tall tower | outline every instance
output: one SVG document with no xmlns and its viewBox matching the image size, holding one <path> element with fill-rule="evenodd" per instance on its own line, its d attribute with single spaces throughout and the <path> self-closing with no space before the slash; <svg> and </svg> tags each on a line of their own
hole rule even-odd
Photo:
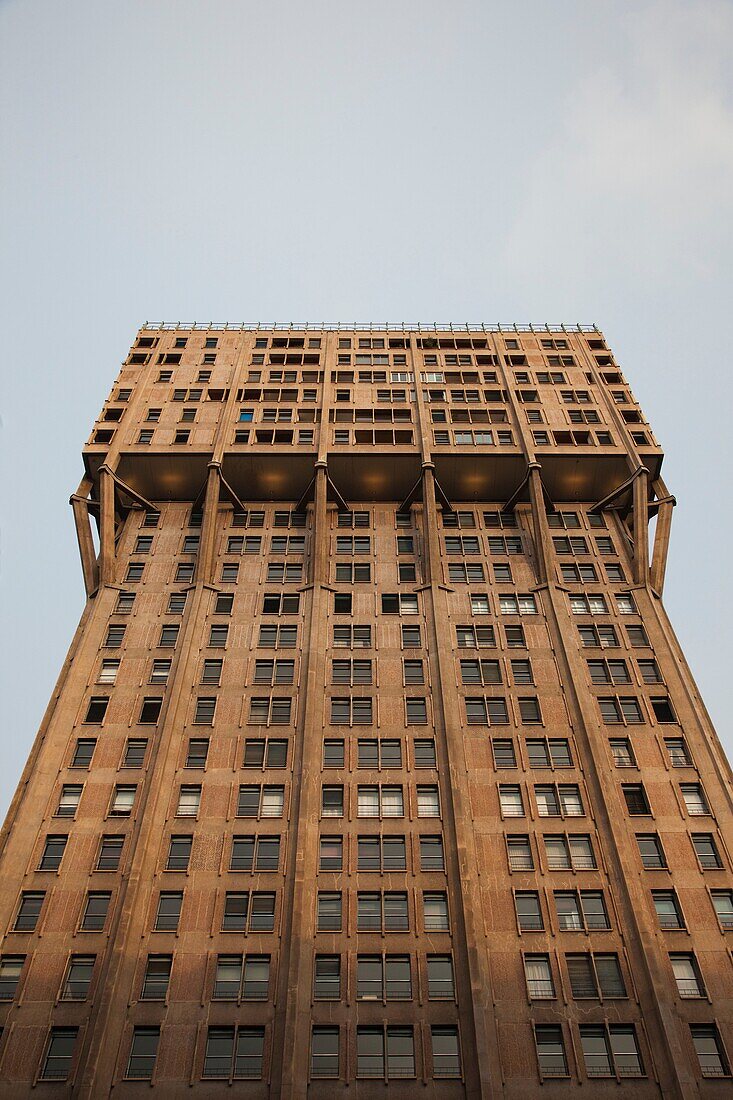
<svg viewBox="0 0 733 1100">
<path fill-rule="evenodd" d="M 84 479 L 72 497 L 87 603 L 0 837 L 0 1075 L 3 1098 L 41 1097 L 225 1096 L 225 1083 L 250 1098 L 385 1097 L 385 1082 L 402 1098 L 730 1097 L 733 1048 L 733 909 L 731 773 L 664 609 L 662 595 L 673 502 L 661 478 L 662 453 L 600 330 L 586 327 L 416 326 L 412 327 L 152 325 L 140 329 L 84 450 Z"/>
</svg>

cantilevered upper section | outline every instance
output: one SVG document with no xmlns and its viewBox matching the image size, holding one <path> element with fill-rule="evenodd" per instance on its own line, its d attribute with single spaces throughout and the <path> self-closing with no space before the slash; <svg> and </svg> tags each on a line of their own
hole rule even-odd
<svg viewBox="0 0 733 1100">
<path fill-rule="evenodd" d="M 408 496 L 425 462 L 433 462 L 438 486 L 447 501 L 511 500 L 531 463 L 538 463 L 550 501 L 600 501 L 643 466 L 652 485 L 659 476 L 663 455 L 601 331 L 595 326 L 300 324 L 186 324 L 161 322 L 142 326 L 83 452 L 93 500 L 97 495 L 98 470 L 106 462 L 126 485 L 148 500 L 195 500 L 205 484 L 209 462 L 220 463 L 222 476 L 236 495 L 250 500 L 299 499 L 306 493 L 316 463 L 327 463 L 331 481 L 344 500 L 382 500 Z"/>
</svg>

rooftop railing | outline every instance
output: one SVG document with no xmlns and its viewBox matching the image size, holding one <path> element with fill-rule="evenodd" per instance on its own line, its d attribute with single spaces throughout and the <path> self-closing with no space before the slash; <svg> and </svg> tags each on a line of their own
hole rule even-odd
<svg viewBox="0 0 733 1100">
<path fill-rule="evenodd" d="M 285 331 L 289 332 L 358 331 L 364 332 L 471 333 L 488 333 L 492 332 L 513 333 L 601 333 L 596 324 L 553 325 L 549 324 L 483 323 L 360 322 L 239 322 L 187 322 L 145 321 L 142 330 Z"/>
</svg>

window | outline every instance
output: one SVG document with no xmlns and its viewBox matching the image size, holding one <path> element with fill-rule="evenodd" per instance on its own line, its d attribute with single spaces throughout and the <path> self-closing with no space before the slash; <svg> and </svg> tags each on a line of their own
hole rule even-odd
<svg viewBox="0 0 733 1100">
<path fill-rule="evenodd" d="M 339 955 L 317 955 L 315 959 L 314 974 L 314 1000 L 339 1000 L 341 996 L 341 971 Z"/>
<path fill-rule="evenodd" d="M 0 1002 L 12 1001 L 15 997 L 26 957 L 25 955 L 5 955 L 0 958 Z"/>
<path fill-rule="evenodd" d="M 154 926 L 154 931 L 177 931 L 183 900 L 183 892 L 177 892 L 165 891 L 160 893 L 159 897 Z"/>
<path fill-rule="evenodd" d="M 215 614 L 232 614 L 234 596 L 230 593 L 217 593 L 213 610 Z M 214 628 L 212 626 L 212 637 Z"/>
<path fill-rule="evenodd" d="M 342 817 L 344 812 L 344 795 L 343 786 L 322 786 L 322 796 L 321 817 Z"/>
<path fill-rule="evenodd" d="M 261 626 L 259 635 L 258 644 L 261 648 L 295 648 L 297 639 L 297 627 L 293 626 L 275 625 L 270 626 Z"/>
<path fill-rule="evenodd" d="M 206 765 L 209 747 L 209 739 L 194 738 L 190 738 L 188 742 L 188 747 L 185 767 L 192 769 L 203 769 Z"/>
<path fill-rule="evenodd" d="M 40 1075 L 40 1080 L 66 1081 L 69 1075 L 78 1031 L 78 1027 L 53 1027 L 50 1031 Z"/>
<path fill-rule="evenodd" d="M 518 700 L 521 724 L 540 724 L 542 720 L 538 697 L 520 697 Z"/>
<path fill-rule="evenodd" d="M 385 1000 L 409 1000 L 412 996 L 411 969 L 409 956 L 388 955 L 384 957 L 380 955 L 359 955 L 357 959 L 357 986 L 356 995 L 358 1000 L 380 1001 Z"/>
<path fill-rule="evenodd" d="M 413 1031 L 412 1027 L 392 1027 L 385 1028 L 377 1027 L 357 1027 L 357 1077 L 384 1077 L 386 1072 L 388 1079 L 411 1077 L 415 1077 L 415 1063 Z"/>
<path fill-rule="evenodd" d="M 520 786 L 510 785 L 503 785 L 499 787 L 499 798 L 501 814 L 503 818 L 514 817 L 524 817 L 525 813 L 522 796 L 522 792 Z"/>
<path fill-rule="evenodd" d="M 681 767 L 690 766 L 692 762 L 688 747 L 683 737 L 664 738 L 665 746 L 671 766 L 676 767 Z"/>
<path fill-rule="evenodd" d="M 615 629 L 611 626 L 579 626 L 578 629 L 582 645 L 586 647 L 613 648 L 618 647 L 618 641 Z"/>
<path fill-rule="evenodd" d="M 535 596 L 531 594 L 518 595 L 510 594 L 499 594 L 500 613 L 503 615 L 533 615 L 537 613 L 537 609 Z"/>
<path fill-rule="evenodd" d="M 209 1027 L 207 1037 L 202 1075 L 205 1078 L 259 1079 L 263 1076 L 264 1028 L 242 1027 L 237 1028 L 233 1027 Z"/>
<path fill-rule="evenodd" d="M 440 817 L 440 807 L 439 792 L 437 786 L 417 786 L 417 804 L 419 817 Z"/>
<path fill-rule="evenodd" d="M 60 795 L 59 803 L 54 816 L 59 817 L 72 818 L 75 816 L 81 797 L 83 788 L 82 785 L 72 784 L 63 784 Z"/>
<path fill-rule="evenodd" d="M 386 738 L 382 739 L 370 738 L 359 738 L 357 745 L 357 767 L 362 768 L 377 768 L 402 767 L 402 747 L 399 739 Z M 340 766 L 343 766 L 343 751 Z M 338 743 L 343 746 L 343 742 Z"/>
<path fill-rule="evenodd" d="M 723 930 L 733 930 L 733 890 L 713 890 L 711 893 L 711 898 L 720 926 Z"/>
<path fill-rule="evenodd" d="M 249 723 L 262 725 L 291 724 L 292 699 L 288 697 L 252 697 L 250 701 Z"/>
<path fill-rule="evenodd" d="M 141 1000 L 164 1000 L 167 995 L 172 968 L 172 955 L 148 955 L 141 993 Z"/>
<path fill-rule="evenodd" d="M 91 891 L 87 894 L 84 912 L 80 927 L 80 931 L 102 931 L 105 926 L 111 898 L 111 893 L 107 891 Z"/>
<path fill-rule="evenodd" d="M 383 614 L 418 614 L 418 598 L 416 594 L 383 594 L 381 598 L 381 610 Z"/>
<path fill-rule="evenodd" d="M 699 783 L 681 784 L 680 789 L 685 805 L 687 812 L 690 816 L 706 816 L 710 814 L 709 807 L 703 789 Z"/>
<path fill-rule="evenodd" d="M 488 647 L 492 648 L 496 645 L 494 628 L 491 626 L 476 626 L 469 625 L 456 627 L 457 644 L 459 648 L 471 648 Z"/>
<path fill-rule="evenodd" d="M 162 697 L 146 697 L 143 700 L 138 721 L 141 724 L 157 724 L 160 714 L 163 702 Z"/>
<path fill-rule="evenodd" d="M 692 839 L 693 845 L 702 870 L 721 869 L 723 865 L 715 840 L 712 834 L 693 834 Z"/>
<path fill-rule="evenodd" d="M 508 725 L 509 721 L 507 705 L 505 698 L 495 697 L 466 697 L 465 702 L 467 720 L 468 724 L 491 726 Z"/>
<path fill-rule="evenodd" d="M 160 1036 L 160 1027 L 134 1027 L 129 1056 L 125 1075 L 126 1079 L 152 1080 Z"/>
<path fill-rule="evenodd" d="M 549 956 L 545 954 L 524 955 L 524 968 L 528 995 L 532 1000 L 552 999 L 556 997 Z"/>
<path fill-rule="evenodd" d="M 409 927 L 407 892 L 359 892 L 357 896 L 357 930 L 362 931 L 407 931 Z"/>
<path fill-rule="evenodd" d="M 433 739 L 425 739 L 422 738 L 413 740 L 414 760 L 414 764 L 416 768 L 436 768 L 436 756 L 435 743 Z"/>
<path fill-rule="evenodd" d="M 263 602 L 263 614 L 296 614 L 299 612 L 300 598 L 299 594 L 288 594 L 273 593 L 264 595 Z"/>
<path fill-rule="evenodd" d="M 652 899 L 661 929 L 685 929 L 685 924 L 675 890 L 663 890 L 661 891 L 652 891 Z"/>
<path fill-rule="evenodd" d="M 97 682 L 101 684 L 111 685 L 115 684 L 120 664 L 120 659 L 110 659 L 106 658 L 102 660 L 100 671 L 97 678 Z"/>
<path fill-rule="evenodd" d="M 339 1074 L 339 1027 L 314 1026 L 312 1029 L 310 1075 L 314 1078 L 337 1078 Z"/>
<path fill-rule="evenodd" d="M 651 834 L 637 834 L 636 838 L 643 867 L 646 869 L 662 869 L 667 867 L 666 859 L 661 840 L 657 833 Z"/>
<path fill-rule="evenodd" d="M 185 871 L 188 869 L 192 848 L 193 838 L 189 835 L 182 836 L 172 836 L 170 840 L 168 855 L 166 865 L 166 870 L 171 871 Z"/>
<path fill-rule="evenodd" d="M 514 744 L 511 739 L 505 739 L 493 738 L 491 742 L 495 768 L 499 769 L 516 768 L 516 758 Z"/>
<path fill-rule="evenodd" d="M 89 724 L 92 723 L 101 723 L 104 719 L 110 698 L 105 696 L 103 697 L 92 697 L 89 702 L 84 722 Z"/>
<path fill-rule="evenodd" d="M 510 648 L 526 648 L 526 645 L 523 626 L 519 625 L 505 625 L 504 630 L 507 646 Z"/>
<path fill-rule="evenodd" d="M 372 643 L 371 632 L 371 626 L 362 626 L 347 624 L 349 625 L 335 625 L 333 629 L 333 648 L 370 648 Z"/>
<path fill-rule="evenodd" d="M 568 817 L 577 817 L 584 816 L 584 809 L 579 789 L 577 785 L 562 784 L 557 786 L 553 785 L 535 785 L 534 791 L 539 817 L 557 816 Z"/>
<path fill-rule="evenodd" d="M 221 648 L 226 646 L 228 637 L 228 625 L 212 625 L 210 629 L 209 646 Z"/>
<path fill-rule="evenodd" d="M 419 840 L 420 846 L 420 869 L 423 871 L 441 871 L 445 870 L 445 862 L 443 845 L 443 841 L 440 835 L 433 836 L 427 835 L 422 835 Z"/>
<path fill-rule="evenodd" d="M 708 1078 L 716 1078 L 729 1076 L 730 1069 L 716 1024 L 697 1024 L 690 1026 L 692 1040 L 699 1062 L 702 1076 Z"/>
<path fill-rule="evenodd" d="M 535 1025 L 534 1031 L 536 1048 L 539 1070 L 541 1077 L 568 1077 L 568 1068 L 561 1026 L 555 1025 Z"/>
<path fill-rule="evenodd" d="M 649 642 L 644 629 L 642 626 L 627 626 L 626 631 L 629 641 L 630 646 L 634 648 L 644 648 L 649 646 Z"/>
<path fill-rule="evenodd" d="M 81 738 L 83 739 L 77 739 L 70 765 L 73 768 L 89 768 L 97 743 L 96 739 Z"/>
<path fill-rule="evenodd" d="M 472 615 L 487 615 L 490 613 L 489 600 L 488 595 L 474 593 L 469 596 Z"/>
<path fill-rule="evenodd" d="M 423 725 L 427 724 L 427 700 L 421 697 L 419 698 L 406 698 L 406 720 L 408 725 Z"/>
<path fill-rule="evenodd" d="M 196 702 L 194 720 L 194 725 L 213 725 L 216 706 L 216 697 L 197 697 Z"/>
<path fill-rule="evenodd" d="M 576 931 L 593 928 L 605 928 L 609 927 L 602 896 L 599 892 L 592 892 L 593 897 L 588 896 L 592 893 L 585 891 L 580 894 L 576 891 L 555 891 L 554 895 L 559 927 L 561 930 Z M 586 921 L 585 903 L 588 903 L 588 921 Z"/>
<path fill-rule="evenodd" d="M 341 871 L 343 868 L 343 838 L 340 836 L 321 836 L 319 840 L 319 871 Z"/>
<path fill-rule="evenodd" d="M 680 997 L 685 998 L 699 998 L 705 995 L 702 978 L 696 958 L 693 953 L 670 953 L 670 961 Z"/>
<path fill-rule="evenodd" d="M 449 1078 L 460 1077 L 462 1073 L 459 1036 L 457 1027 L 431 1025 L 431 1046 L 434 1078 Z"/>
<path fill-rule="evenodd" d="M 636 761 L 631 743 L 628 738 L 613 738 L 609 740 L 609 745 L 615 767 L 636 767 Z"/>
<path fill-rule="evenodd" d="M 528 738 L 525 743 L 529 763 L 531 768 L 558 768 L 571 767 L 573 763 L 569 743 L 565 738 Z"/>
<path fill-rule="evenodd" d="M 37 870 L 44 871 L 55 871 L 59 869 L 68 839 L 68 835 L 50 835 L 46 837 L 43 851 L 39 865 Z"/>
<path fill-rule="evenodd" d="M 471 685 L 476 684 L 487 685 L 500 684 L 502 681 L 499 661 L 486 659 L 478 660 L 467 660 L 463 659 L 460 661 L 461 677 L 462 683 Z"/>
<path fill-rule="evenodd" d="M 597 953 L 581 953 L 577 954 L 566 954 L 565 958 L 572 995 L 575 999 L 612 999 L 625 998 L 627 994 L 617 955 Z"/>
<path fill-rule="evenodd" d="M 21 896 L 21 900 L 13 927 L 14 931 L 31 932 L 36 929 L 46 892 L 38 891 L 24 891 Z"/>
<path fill-rule="evenodd" d="M 647 796 L 643 784 L 623 784 L 622 791 L 628 813 L 632 816 L 648 816 L 651 812 Z"/>
<path fill-rule="evenodd" d="M 241 785 L 239 789 L 237 811 L 237 817 L 282 817 L 284 805 L 284 787 L 280 785 Z"/>
<path fill-rule="evenodd" d="M 636 1077 L 643 1076 L 643 1070 L 635 1032 L 633 1025 L 581 1025 L 579 1029 L 586 1071 L 589 1078 L 606 1077 Z"/>
<path fill-rule="evenodd" d="M 341 931 L 342 923 L 342 896 L 340 892 L 329 892 L 319 891 L 317 898 L 317 931 L 321 932 L 328 931 Z"/>
<path fill-rule="evenodd" d="M 126 743 L 124 756 L 122 766 L 126 768 L 140 768 L 143 766 L 148 744 L 148 739 L 133 738 L 129 738 Z"/>
<path fill-rule="evenodd" d="M 642 724 L 644 720 L 641 710 L 639 700 L 634 697 L 612 697 L 599 697 L 598 701 L 602 720 L 605 724 Z"/>
<path fill-rule="evenodd" d="M 135 593 L 122 591 L 118 593 L 117 603 L 115 609 L 116 613 L 131 613 L 135 599 Z"/>
<path fill-rule="evenodd" d="M 101 841 L 97 858 L 96 870 L 103 871 L 118 871 L 124 844 L 124 836 L 104 835 Z"/>
<path fill-rule="evenodd" d="M 672 723 L 676 722 L 675 714 L 670 699 L 665 696 L 660 698 L 651 698 L 650 703 L 656 720 L 661 723 Z"/>
<path fill-rule="evenodd" d="M 525 835 L 509 835 L 506 839 L 509 868 L 513 871 L 530 870 L 534 869 L 534 862 L 530 844 L 529 837 Z"/>
<path fill-rule="evenodd" d="M 587 660 L 591 683 L 596 684 L 625 684 L 631 681 L 626 662 L 622 660 L 607 660 Z"/>
</svg>

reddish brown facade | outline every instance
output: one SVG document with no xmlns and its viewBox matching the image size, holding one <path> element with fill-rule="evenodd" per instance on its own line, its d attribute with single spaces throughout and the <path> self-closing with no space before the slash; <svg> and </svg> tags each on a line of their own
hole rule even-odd
<svg viewBox="0 0 733 1100">
<path fill-rule="evenodd" d="M 730 1096 L 733 1049 L 733 877 L 731 867 L 731 773 L 660 599 L 674 502 L 660 477 L 662 453 L 601 332 L 594 328 L 191 326 L 158 324 L 140 330 L 84 451 L 85 475 L 73 503 L 87 604 L 1 835 L 0 1073 L 3 1097 L 58 1096 L 223 1096 L 227 1083 L 251 1098 L 320 1096 L 405 1097 Z"/>
</svg>

